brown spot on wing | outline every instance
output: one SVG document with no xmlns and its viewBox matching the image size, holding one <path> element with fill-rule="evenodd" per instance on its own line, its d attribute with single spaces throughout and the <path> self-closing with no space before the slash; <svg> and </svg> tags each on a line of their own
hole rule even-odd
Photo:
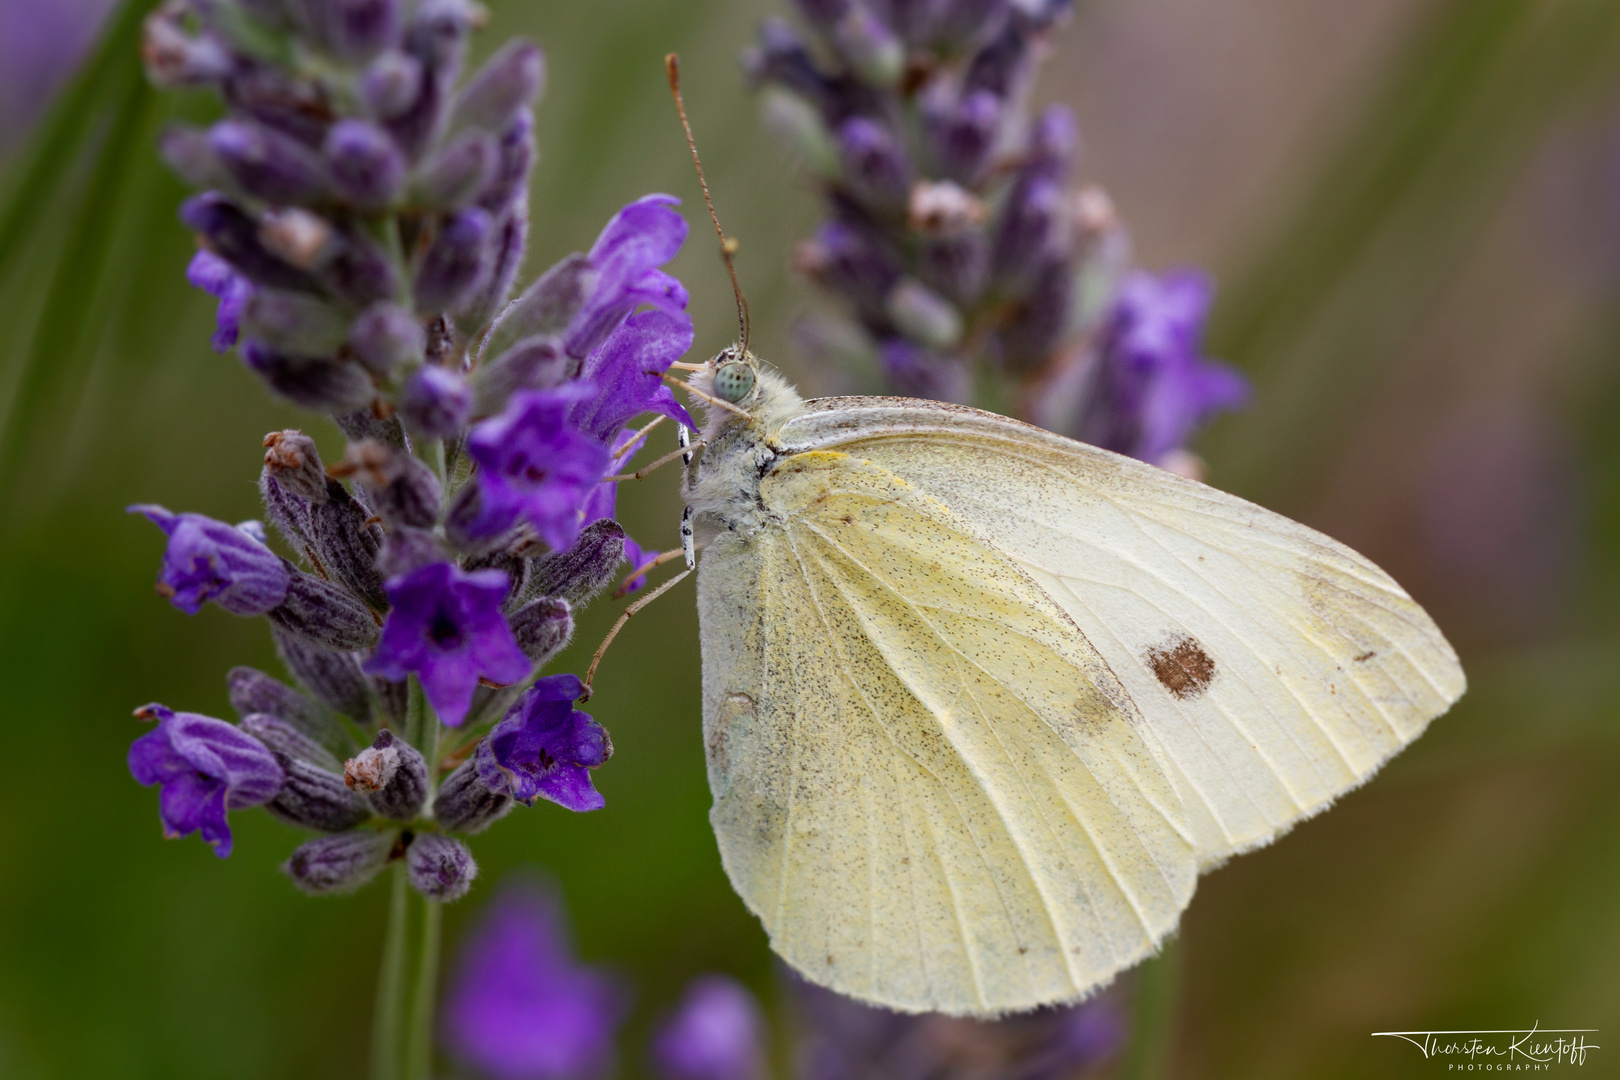
<svg viewBox="0 0 1620 1080">
<path fill-rule="evenodd" d="M 1377 655 L 1375 651 L 1367 651 L 1353 658 L 1353 662 L 1361 663 L 1372 659 Z"/>
<path fill-rule="evenodd" d="M 1201 696 L 1208 688 L 1216 674 L 1216 665 L 1197 641 L 1183 633 L 1172 638 L 1165 645 L 1150 649 L 1144 661 L 1165 688 L 1178 699 L 1189 700 Z"/>
</svg>

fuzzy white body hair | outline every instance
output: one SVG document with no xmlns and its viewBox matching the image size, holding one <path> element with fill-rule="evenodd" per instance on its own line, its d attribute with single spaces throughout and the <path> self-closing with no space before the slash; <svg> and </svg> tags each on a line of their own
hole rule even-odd
<svg viewBox="0 0 1620 1080">
<path fill-rule="evenodd" d="M 701 433 L 704 448 L 696 478 L 689 481 L 686 497 L 692 511 L 696 545 L 701 548 L 721 532 L 735 532 L 749 538 L 766 523 L 766 512 L 758 496 L 762 478 L 782 451 L 775 437 L 784 425 L 805 410 L 804 401 L 795 389 L 777 373 L 756 367 L 756 383 L 753 391 L 738 407 L 746 416 L 717 405 L 701 403 L 705 413 Z M 693 374 L 689 385 L 701 393 L 713 396 L 713 366 Z"/>
</svg>

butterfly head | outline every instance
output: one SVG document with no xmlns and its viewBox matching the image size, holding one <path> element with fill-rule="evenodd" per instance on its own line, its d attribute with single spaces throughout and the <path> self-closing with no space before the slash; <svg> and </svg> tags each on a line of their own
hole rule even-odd
<svg viewBox="0 0 1620 1080">
<path fill-rule="evenodd" d="M 761 429 L 763 433 L 771 433 L 789 416 L 802 409 L 802 399 L 784 379 L 745 347 L 734 344 L 722 350 L 706 363 L 696 367 L 687 382 L 703 398 L 712 399 L 707 402 L 708 419 L 704 426 L 706 437 L 734 424 Z"/>
</svg>

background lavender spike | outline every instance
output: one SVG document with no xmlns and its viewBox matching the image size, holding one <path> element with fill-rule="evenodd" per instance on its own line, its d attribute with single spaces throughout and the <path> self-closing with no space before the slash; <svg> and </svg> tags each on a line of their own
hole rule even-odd
<svg viewBox="0 0 1620 1080">
<path fill-rule="evenodd" d="M 1128 241 L 1099 191 L 1071 187 L 1077 138 L 1070 110 L 1053 105 L 1032 120 L 1024 102 L 1039 59 L 1069 7 L 1064 0 L 984 0 L 954 5 L 851 1 L 799 4 L 817 49 L 780 21 L 767 22 L 745 60 L 770 127 L 787 138 L 822 190 L 829 219 L 795 254 L 796 267 L 827 294 L 840 314 L 806 318 L 797 337 L 808 358 L 829 366 L 852 349 L 873 358 L 890 392 L 988 405 L 1085 439 L 1116 427 L 1153 428 L 1155 437 L 1103 443 L 1157 463 L 1197 469 L 1181 448 L 1204 421 L 1247 400 L 1239 376 L 1196 355 L 1196 333 L 1167 348 L 1193 353 L 1131 362 L 1118 359 L 1119 326 L 1142 308 L 1147 284 L 1116 290 Z"/>
</svg>

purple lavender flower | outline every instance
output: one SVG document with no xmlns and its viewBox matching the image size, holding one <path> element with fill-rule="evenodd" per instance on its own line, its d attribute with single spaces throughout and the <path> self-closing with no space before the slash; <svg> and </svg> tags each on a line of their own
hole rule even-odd
<svg viewBox="0 0 1620 1080">
<path fill-rule="evenodd" d="M 652 1053 L 659 1072 L 673 1080 L 759 1080 L 766 1075 L 763 1052 L 764 1022 L 758 1004 L 746 988 L 731 978 L 710 974 L 692 981 L 674 1015 L 667 1020 L 654 1039 Z"/>
<path fill-rule="evenodd" d="M 227 811 L 264 804 L 277 796 L 285 777 L 274 755 L 257 739 L 229 723 L 194 713 L 176 713 L 161 704 L 152 704 L 135 711 L 139 718 L 157 721 L 157 727 L 133 742 L 127 760 L 134 778 L 144 786 L 161 785 L 160 814 L 166 838 L 178 838 L 197 831 L 221 859 L 232 851 L 232 836 L 227 820 Z"/>
<path fill-rule="evenodd" d="M 584 691 L 578 676 L 566 674 L 542 678 L 524 694 L 478 748 L 477 766 L 481 780 L 493 791 L 509 791 L 513 798 L 530 804 L 541 797 L 578 813 L 604 807 L 605 799 L 594 789 L 589 770 L 604 763 L 613 752 L 606 730 L 585 713 L 571 705 Z"/>
<path fill-rule="evenodd" d="M 597 273 L 590 294 L 571 322 L 567 335 L 567 353 L 582 358 L 594 350 L 632 310 L 644 303 L 672 312 L 685 310 L 689 296 L 677 280 L 658 269 L 677 254 L 689 230 L 685 220 L 669 207 L 680 204 L 678 198 L 653 193 L 627 205 L 604 227 L 588 256 Z"/>
<path fill-rule="evenodd" d="M 689 350 L 695 337 L 691 320 L 684 311 L 649 310 L 630 316 L 586 359 L 581 375 L 595 387 L 594 394 L 575 403 L 568 413 L 571 425 L 606 443 L 626 421 L 643 412 L 657 412 L 689 427 L 697 426 L 661 378 L 671 365 Z"/>
<path fill-rule="evenodd" d="M 503 413 L 475 427 L 468 441 L 468 453 L 478 466 L 479 517 L 468 529 L 473 536 L 488 537 L 503 532 L 521 517 L 527 519 L 542 539 L 556 550 L 570 545 L 581 527 L 580 505 L 605 474 L 610 458 L 607 446 L 569 423 L 569 411 L 589 403 L 596 390 L 590 383 L 576 382 L 558 389 L 516 393 Z"/>
<path fill-rule="evenodd" d="M 1213 292 L 1213 282 L 1199 270 L 1173 270 L 1159 277 L 1137 271 L 1123 281 L 1111 314 L 1076 436 L 1095 445 L 1159 464 L 1217 411 L 1239 408 L 1248 400 L 1248 382 L 1234 369 L 1200 357 L 1200 343 Z"/>
<path fill-rule="evenodd" d="M 223 259 L 207 250 L 199 250 L 188 266 L 187 279 L 189 283 L 217 298 L 219 302 L 216 318 L 216 331 L 211 338 L 211 344 L 215 352 L 226 353 L 238 340 L 243 313 L 254 291 L 251 283 Z"/>
<path fill-rule="evenodd" d="M 392 607 L 384 624 L 375 654 L 363 665 L 366 673 L 401 682 L 412 672 L 419 676 L 425 695 L 444 724 L 457 727 L 464 719 L 481 676 L 501 686 L 525 678 L 530 664 L 518 646 L 500 609 L 509 588 L 508 575 L 496 569 L 465 573 L 447 562 L 430 564 L 385 584 Z"/>
<path fill-rule="evenodd" d="M 127 511 L 141 514 L 165 532 L 169 539 L 156 589 L 186 614 L 196 614 L 204 602 L 212 600 L 231 613 L 243 616 L 263 615 L 281 604 L 287 595 L 292 576 L 284 561 L 246 531 L 196 513 L 175 514 L 156 504 L 131 505 Z"/>
<path fill-rule="evenodd" d="M 624 1013 L 622 995 L 612 980 L 600 971 L 578 964 L 570 954 L 556 900 L 536 888 L 507 888 L 498 895 L 465 945 L 444 1002 L 444 1036 L 454 1055 L 496 1080 L 588 1080 L 605 1075 L 611 1067 L 614 1035 Z"/>
</svg>

